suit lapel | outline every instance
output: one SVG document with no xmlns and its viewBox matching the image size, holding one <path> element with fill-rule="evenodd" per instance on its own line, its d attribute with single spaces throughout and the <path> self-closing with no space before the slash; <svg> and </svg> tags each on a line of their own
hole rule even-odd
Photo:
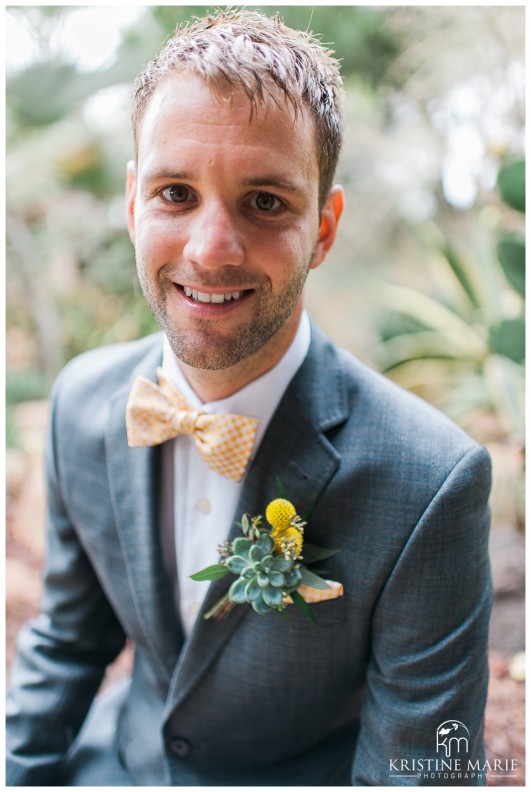
<svg viewBox="0 0 531 792">
<path fill-rule="evenodd" d="M 158 531 L 159 495 L 159 477 L 157 470 L 160 463 L 160 448 L 128 448 L 125 426 L 125 408 L 132 381 L 139 374 L 156 380 L 156 368 L 161 358 L 161 343 L 156 347 L 133 373 L 131 379 L 114 396 L 111 402 L 109 419 L 105 442 L 109 483 L 119 538 L 134 600 L 135 609 L 142 626 L 146 639 L 159 663 L 161 671 L 168 681 L 171 676 L 183 638 L 173 604 L 173 594 L 162 561 Z"/>
<path fill-rule="evenodd" d="M 235 516 L 238 521 L 243 513 L 263 515 L 268 502 L 279 495 L 276 480 L 280 480 L 288 498 L 294 503 L 299 514 L 304 517 L 318 499 L 339 466 L 340 457 L 323 432 L 344 421 L 348 414 L 344 376 L 335 349 L 316 328 L 312 328 L 312 343 L 307 357 L 288 388 L 270 424 L 246 478 Z M 257 615 L 247 606 L 236 606 L 224 620 L 210 619 L 206 622 L 202 617 L 226 591 L 234 578 L 230 576 L 212 583 L 189 640 L 182 651 L 172 680 L 166 715 L 170 715 L 195 686 L 244 618 L 269 618 Z M 233 524 L 229 538 L 239 535 L 241 530 Z M 323 392 L 322 378 L 325 369 L 327 374 L 326 396 Z M 305 536 L 312 542 L 310 521 Z"/>
</svg>

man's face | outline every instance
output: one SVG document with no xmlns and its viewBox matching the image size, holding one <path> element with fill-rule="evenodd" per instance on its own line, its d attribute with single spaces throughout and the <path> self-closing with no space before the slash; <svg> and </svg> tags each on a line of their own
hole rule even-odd
<svg viewBox="0 0 531 792">
<path fill-rule="evenodd" d="M 153 94 L 139 128 L 136 172 L 131 170 L 128 183 L 129 227 L 135 248 L 139 278 L 150 308 L 167 335 L 175 355 L 189 366 L 202 369 L 225 369 L 275 343 L 275 334 L 296 328 L 301 311 L 301 293 L 309 268 L 318 265 L 324 256 L 318 241 L 320 221 L 318 207 L 319 174 L 313 124 L 304 112 L 296 116 L 280 95 L 278 105 L 271 101 L 250 115 L 250 103 L 243 93 L 235 92 L 231 99 L 214 97 L 203 80 L 189 73 L 167 77 Z"/>
</svg>

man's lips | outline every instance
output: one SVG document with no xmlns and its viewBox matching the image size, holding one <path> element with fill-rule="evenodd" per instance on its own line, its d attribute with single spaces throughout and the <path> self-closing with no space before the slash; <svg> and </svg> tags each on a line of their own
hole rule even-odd
<svg viewBox="0 0 531 792">
<path fill-rule="evenodd" d="M 191 286 L 183 285 L 176 283 L 177 289 L 187 297 L 189 301 L 196 303 L 222 305 L 227 303 L 236 302 L 252 292 L 252 289 L 229 290 L 227 289 L 217 289 L 213 291 L 208 291 L 203 287 L 196 288 Z"/>
</svg>

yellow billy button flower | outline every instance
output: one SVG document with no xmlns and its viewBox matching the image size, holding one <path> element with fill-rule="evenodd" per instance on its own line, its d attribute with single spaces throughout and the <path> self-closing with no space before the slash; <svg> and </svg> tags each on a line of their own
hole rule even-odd
<svg viewBox="0 0 531 792">
<path fill-rule="evenodd" d="M 275 542 L 274 553 L 283 555 L 287 558 L 297 559 L 301 555 L 303 544 L 303 534 L 296 527 L 289 527 L 284 530 L 273 529 L 271 536 Z"/>
<path fill-rule="evenodd" d="M 268 504 L 265 515 L 267 520 L 276 532 L 284 531 L 289 528 L 292 519 L 296 514 L 296 510 L 292 503 L 287 500 L 279 497 Z"/>
</svg>

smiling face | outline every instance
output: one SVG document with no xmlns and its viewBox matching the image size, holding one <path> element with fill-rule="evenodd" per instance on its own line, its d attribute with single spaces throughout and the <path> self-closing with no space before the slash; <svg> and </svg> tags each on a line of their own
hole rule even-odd
<svg viewBox="0 0 531 792">
<path fill-rule="evenodd" d="M 273 366 L 294 338 L 302 306 L 301 294 L 308 271 L 322 261 L 333 240 L 338 205 L 337 196 L 328 199 L 321 222 L 318 206 L 319 177 L 314 128 L 306 113 L 295 115 L 280 97 L 278 105 L 270 99 L 250 115 L 251 105 L 242 92 L 223 97 L 213 94 L 205 82 L 192 74 L 171 74 L 157 88 L 148 105 L 138 131 L 137 166 L 130 169 L 128 180 L 129 231 L 136 250 L 138 275 L 149 306 L 166 333 L 176 357 L 194 369 L 225 370 L 246 360 L 249 380 Z"/>
</svg>

